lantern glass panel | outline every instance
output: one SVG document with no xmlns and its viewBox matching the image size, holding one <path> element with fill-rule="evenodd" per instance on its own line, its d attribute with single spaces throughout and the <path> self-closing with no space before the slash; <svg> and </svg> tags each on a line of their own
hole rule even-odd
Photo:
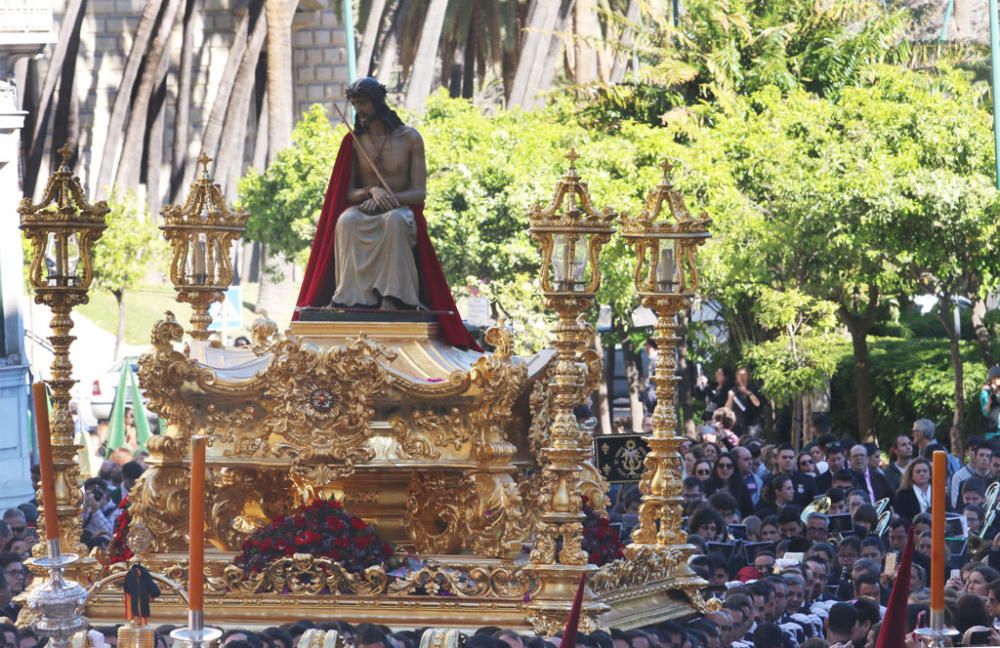
<svg viewBox="0 0 1000 648">
<path fill-rule="evenodd" d="M 657 258 L 656 267 L 656 284 L 658 292 L 669 293 L 677 292 L 680 288 L 682 280 L 679 260 L 681 259 L 679 241 L 667 239 L 660 242 L 656 249 Z"/>
<path fill-rule="evenodd" d="M 206 251 L 207 247 L 204 234 L 199 234 L 192 239 L 188 249 L 187 270 L 187 275 L 188 283 L 196 285 L 205 285 L 207 278 Z"/>
<path fill-rule="evenodd" d="M 48 233 L 44 254 L 45 277 L 44 284 L 51 287 L 70 287 L 79 285 L 79 279 L 77 272 L 80 265 L 81 252 L 77 234 L 64 231 Z"/>
<path fill-rule="evenodd" d="M 556 290 L 562 292 L 584 291 L 588 283 L 589 270 L 588 265 L 588 236 L 575 233 L 559 233 L 554 235 L 554 247 L 552 261 L 552 275 L 555 280 Z"/>
</svg>

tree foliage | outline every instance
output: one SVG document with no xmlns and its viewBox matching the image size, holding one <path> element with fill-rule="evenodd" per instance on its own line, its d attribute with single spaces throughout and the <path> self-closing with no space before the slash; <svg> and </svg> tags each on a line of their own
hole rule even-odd
<svg viewBox="0 0 1000 648">
<path fill-rule="evenodd" d="M 313 237 L 332 169 L 344 130 L 332 126 L 322 106 L 316 104 L 311 107 L 296 125 L 292 134 L 293 145 L 281 151 L 263 173 L 251 168 L 239 184 L 239 206 L 249 213 L 246 235 L 248 239 L 264 242 L 271 252 L 304 262 Z"/>
<path fill-rule="evenodd" d="M 125 314 L 124 301 L 126 292 L 135 288 L 147 274 L 159 268 L 166 246 L 149 214 L 133 192 L 112 191 L 107 202 L 111 211 L 105 216 L 107 228 L 93 247 L 93 287 L 106 290 L 112 294 L 118 304 L 118 322 L 114 357 L 119 358 L 125 333 Z"/>
<path fill-rule="evenodd" d="M 108 200 L 110 210 L 106 217 L 107 228 L 94 246 L 93 257 L 94 287 L 106 290 L 118 297 L 126 291 L 135 288 L 146 274 L 157 269 L 166 248 L 152 219 L 134 193 L 113 191 Z"/>
</svg>

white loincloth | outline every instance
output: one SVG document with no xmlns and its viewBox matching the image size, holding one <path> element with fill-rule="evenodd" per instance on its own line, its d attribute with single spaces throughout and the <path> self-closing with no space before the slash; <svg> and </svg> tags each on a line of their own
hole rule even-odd
<svg viewBox="0 0 1000 648">
<path fill-rule="evenodd" d="M 412 210 L 407 207 L 399 207 L 385 213 L 367 214 L 356 207 L 350 207 L 341 214 L 336 225 L 335 265 L 337 284 L 332 303 L 349 306 L 378 306 L 382 297 L 392 297 L 409 306 L 419 306 L 419 279 L 413 251 L 416 241 L 416 227 Z"/>
</svg>

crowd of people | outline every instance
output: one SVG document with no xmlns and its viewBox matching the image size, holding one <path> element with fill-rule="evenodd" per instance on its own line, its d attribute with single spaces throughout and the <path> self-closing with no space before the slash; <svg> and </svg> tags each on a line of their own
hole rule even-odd
<svg viewBox="0 0 1000 648">
<path fill-rule="evenodd" d="M 946 450 L 937 439 L 935 422 L 925 419 L 914 420 L 910 434 L 899 434 L 887 449 L 826 434 L 798 450 L 787 444 L 767 444 L 761 441 L 759 423 L 763 398 L 749 383 L 749 373 L 743 368 L 734 374 L 719 369 L 714 384 L 703 378 L 696 387 L 706 404 L 706 423 L 690 427 L 682 445 L 684 524 L 696 553 L 690 566 L 709 583 L 706 594 L 722 599 L 724 609 L 696 620 L 686 628 L 687 640 L 695 647 L 771 645 L 784 647 L 833 645 L 874 646 L 898 567 L 898 559 L 912 529 L 915 540 L 906 625 L 908 641 L 917 642 L 909 633 L 928 624 L 931 559 L 931 457 L 935 450 Z M 990 485 L 1000 481 L 1000 440 L 994 429 L 967 440 L 963 457 L 947 454 L 948 559 L 946 569 L 946 624 L 960 633 L 956 645 L 1000 645 L 1000 595 L 1000 536 L 987 500 Z M 1000 399 L 981 398 L 985 419 Z M 984 391 L 1000 378 L 1000 370 L 992 373 Z"/>
</svg>

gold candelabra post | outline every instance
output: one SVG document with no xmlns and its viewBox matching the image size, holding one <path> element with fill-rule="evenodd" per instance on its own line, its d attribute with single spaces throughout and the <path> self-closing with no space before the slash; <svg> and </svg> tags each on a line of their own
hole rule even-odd
<svg viewBox="0 0 1000 648">
<path fill-rule="evenodd" d="M 559 315 L 554 344 L 556 353 L 551 382 L 553 415 L 547 442 L 542 451 L 543 466 L 541 493 L 542 512 L 527 570 L 535 576 L 539 586 L 528 605 L 529 617 L 537 632 L 552 634 L 561 628 L 569 611 L 581 574 L 595 570 L 582 548 L 582 504 L 579 480 L 582 464 L 590 452 L 581 443 L 582 432 L 573 413 L 574 406 L 582 400 L 588 367 L 579 361 L 585 325 L 579 321 L 580 315 L 591 306 L 600 282 L 598 259 L 601 248 L 611 237 L 615 212 L 609 208 L 599 212 L 593 207 L 586 183 L 582 182 L 574 164 L 578 155 L 572 150 L 567 156 L 570 162 L 569 169 L 557 186 L 553 201 L 546 207 L 536 206 L 529 212 L 530 232 L 541 248 L 541 285 L 548 304 Z M 587 589 L 580 627 L 593 628 L 594 617 L 607 607 L 595 601 Z"/>
<path fill-rule="evenodd" d="M 681 527 L 683 511 L 680 446 L 683 439 L 677 434 L 678 424 L 675 405 L 675 353 L 677 346 L 676 317 L 690 302 L 698 285 L 696 258 L 697 248 L 707 240 L 710 221 L 704 214 L 699 218 L 692 218 L 680 193 L 674 189 L 670 180 L 671 164 L 664 162 L 662 180 L 647 198 L 643 208 L 635 219 L 623 214 L 622 235 L 634 250 L 637 258 L 635 283 L 643 304 L 656 313 L 655 339 L 659 351 L 655 375 L 657 402 L 652 418 L 653 432 L 645 438 L 650 450 L 645 459 L 644 470 L 639 486 L 642 497 L 639 513 L 639 524 L 632 534 L 633 544 L 628 547 L 633 554 L 641 545 L 677 546 L 686 544 L 687 538 Z M 669 208 L 662 220 L 664 204 Z"/>
<path fill-rule="evenodd" d="M 81 514 L 83 497 L 80 469 L 77 460 L 79 446 L 74 443 L 74 424 L 69 406 L 74 382 L 69 352 L 73 341 L 71 312 L 74 306 L 88 303 L 88 291 L 92 281 L 92 247 L 106 229 L 105 216 L 110 210 L 104 201 L 90 205 L 78 178 L 74 177 L 67 164 L 72 152 L 67 145 L 59 150 L 62 161 L 56 172 L 49 178 L 40 204 L 33 204 L 29 198 L 23 198 L 18 209 L 25 238 L 32 244 L 29 280 L 35 294 L 35 302 L 51 308 L 50 339 L 53 352 L 49 385 L 51 404 L 51 431 L 56 497 L 62 546 L 72 553 L 86 554 L 86 547 L 81 544 L 82 524 Z M 39 545 L 35 553 L 43 553 L 43 545 Z M 43 526 L 43 517 L 39 515 L 39 524 Z"/>
<path fill-rule="evenodd" d="M 163 224 L 160 228 L 172 247 L 170 274 L 179 301 L 191 304 L 193 310 L 190 335 L 197 340 L 208 340 L 212 318 L 208 311 L 212 303 L 223 301 L 225 291 L 232 282 L 233 270 L 230 254 L 231 244 L 243 234 L 248 215 L 245 211 L 229 209 L 219 185 L 215 184 L 207 168 L 211 160 L 203 152 L 198 161 L 202 168 L 198 178 L 194 181 L 182 206 L 168 205 L 161 209 Z"/>
</svg>

